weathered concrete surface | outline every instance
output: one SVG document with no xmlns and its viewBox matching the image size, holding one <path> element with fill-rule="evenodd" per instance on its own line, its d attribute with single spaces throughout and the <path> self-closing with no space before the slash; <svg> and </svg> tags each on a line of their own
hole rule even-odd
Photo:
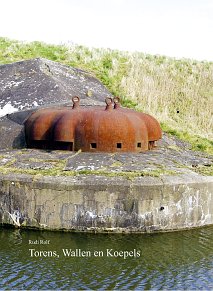
<svg viewBox="0 0 213 291">
<path fill-rule="evenodd" d="M 34 179 L 29 176 L 11 175 L 7 177 L 1 175 L 0 180 L 0 223 L 19 224 L 23 226 L 49 229 L 54 230 L 62 230 L 114 232 L 142 232 L 165 231 L 181 229 L 206 225 L 213 223 L 213 180 L 209 177 L 197 177 L 195 182 L 195 177 L 189 175 L 178 177 L 165 177 L 160 179 L 149 177 L 139 177 L 132 181 L 127 180 L 121 177 L 114 177 L 108 178 L 99 176 L 63 177 L 45 177 Z"/>
<path fill-rule="evenodd" d="M 186 149 L 187 145 L 165 134 L 158 149 L 139 154 L 102 154 L 77 153 L 62 151 L 48 151 L 27 149 L 8 151 L 0 151 L 0 204 L 0 223 L 55 230 L 59 229 L 78 231 L 141 232 L 164 231 L 182 229 L 213 224 L 213 176 L 202 176 L 212 165 L 212 157 Z"/>
<path fill-rule="evenodd" d="M 35 59 L 8 64 L 0 66 L 0 107 L 3 108 L 9 101 L 11 105 L 19 110 L 26 110 L 38 106 L 68 102 L 71 97 L 78 94 L 82 99 L 90 99 L 91 97 L 96 100 L 103 101 L 107 96 L 111 96 L 108 90 L 104 87 L 102 83 L 89 73 L 79 69 L 70 67 L 45 59 L 39 58 Z"/>
<path fill-rule="evenodd" d="M 23 125 L 21 125 L 5 117 L 1 119 L 0 120 L 0 147 L 1 149 L 14 148 L 22 148 L 26 147 L 24 129 Z"/>
<path fill-rule="evenodd" d="M 79 152 L 59 151 L 28 149 L 4 150 L 0 150 L 0 166 L 7 168 L 8 162 L 12 172 L 13 171 L 18 169 L 23 172 L 29 169 L 35 170 L 39 169 L 42 171 L 46 169 L 54 169 L 59 163 L 60 165 L 61 175 L 65 175 L 71 171 L 76 173 L 84 171 L 94 171 L 118 174 L 127 173 L 131 174 L 138 173 L 148 173 L 157 175 L 160 174 L 170 174 L 193 173 L 193 172 L 201 174 L 207 172 L 211 172 L 213 161 L 213 157 L 204 153 L 190 150 L 185 142 L 180 141 L 176 138 L 163 134 L 163 138 L 158 143 L 159 145 L 153 150 L 135 154 L 136 153 L 95 153 Z"/>
<path fill-rule="evenodd" d="M 81 105 L 102 105 L 106 97 L 111 96 L 111 93 L 106 89 L 102 83 L 89 73 L 82 70 L 62 65 L 52 61 L 39 58 L 0 66 L 0 147 L 2 149 L 6 149 L 16 148 L 18 143 L 18 147 L 22 147 L 23 143 L 18 141 L 19 136 L 22 136 L 24 120 L 28 117 L 31 112 L 38 109 L 38 107 L 55 106 L 64 106 L 72 104 L 71 97 L 78 95 L 81 99 Z M 6 117 L 6 113 L 12 112 L 16 112 L 11 114 Z M 20 125 L 17 127 L 16 123 Z"/>
</svg>

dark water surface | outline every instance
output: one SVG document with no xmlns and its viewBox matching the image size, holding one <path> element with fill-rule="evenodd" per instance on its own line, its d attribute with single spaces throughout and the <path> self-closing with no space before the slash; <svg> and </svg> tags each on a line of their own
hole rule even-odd
<svg viewBox="0 0 213 291">
<path fill-rule="evenodd" d="M 136 289 L 140 290 L 149 289 L 190 289 L 209 290 L 213 289 L 213 226 L 186 231 L 170 233 L 132 235 L 123 235 L 113 234 L 109 235 L 99 234 L 83 234 L 18 230 L 0 228 L 0 289 L 7 289 L 87 289 Z M 78 252 L 78 256 L 66 257 L 63 253 L 63 249 L 73 250 L 72 256 Z M 39 244 L 35 245 L 29 244 L 29 240 L 43 242 L 50 240 L 48 245 Z M 129 256 L 124 260 L 124 255 Z"/>
</svg>

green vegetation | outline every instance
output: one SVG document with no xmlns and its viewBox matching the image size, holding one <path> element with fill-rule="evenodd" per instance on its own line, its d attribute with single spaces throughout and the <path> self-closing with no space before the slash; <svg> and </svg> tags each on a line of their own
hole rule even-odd
<svg viewBox="0 0 213 291">
<path fill-rule="evenodd" d="M 209 165 L 207 166 L 198 166 L 198 167 L 194 169 L 194 171 L 200 174 L 206 176 L 204 175 L 209 176 L 213 176 L 213 165 Z"/>
<path fill-rule="evenodd" d="M 168 124 L 162 123 L 161 122 L 161 126 L 162 130 L 166 132 L 171 135 L 175 136 L 180 139 L 187 142 L 191 145 L 191 149 L 195 151 L 203 151 L 208 153 L 209 154 L 213 155 L 213 141 L 207 139 L 197 135 L 191 135 L 186 131 L 178 131 L 168 126 Z"/>
<path fill-rule="evenodd" d="M 79 170 L 65 170 L 67 162 L 67 158 L 62 159 L 58 158 L 44 159 L 42 158 L 30 157 L 22 159 L 22 163 L 27 163 L 25 164 L 29 166 L 25 168 L 21 167 L 20 169 L 17 164 L 20 161 L 15 156 L 10 159 L 9 160 L 7 155 L 0 155 L 0 161 L 8 159 L 8 161 L 0 167 L 0 174 L 6 175 L 11 173 L 22 174 L 26 174 L 34 176 L 34 181 L 44 176 L 71 176 L 88 175 L 92 175 L 108 177 L 123 177 L 129 180 L 133 180 L 138 177 L 148 176 L 151 177 L 160 177 L 163 175 L 176 175 L 180 174 L 178 169 L 182 168 L 191 170 L 198 173 L 202 175 L 210 176 L 213 175 L 213 165 L 209 164 L 203 165 L 198 165 L 193 167 L 182 164 L 176 161 L 172 161 L 176 164 L 175 170 L 168 169 L 163 165 L 153 162 L 147 162 L 152 167 L 148 171 L 147 169 L 143 170 L 118 171 L 113 169 L 122 166 L 122 164 L 120 161 L 116 161 L 108 167 L 104 167 L 96 170 L 85 169 Z M 177 146 L 171 145 L 169 148 L 176 151 L 182 150 Z M 26 152 L 26 148 L 17 153 L 18 156 L 23 154 Z M 72 157 L 79 154 L 82 151 L 78 151 Z M 156 168 L 152 168 L 153 166 Z"/>
<path fill-rule="evenodd" d="M 101 176 L 114 177 L 123 177 L 129 180 L 132 180 L 137 177 L 147 176 L 154 177 L 159 177 L 162 175 L 172 175 L 177 174 L 175 171 L 167 170 L 163 168 L 151 170 L 152 171 L 133 171 L 115 172 L 104 170 L 90 170 L 70 171 L 66 171 L 64 170 L 65 162 L 67 161 L 63 161 L 59 160 L 56 162 L 58 163 L 54 162 L 54 167 L 47 169 L 21 169 L 11 165 L 11 164 L 3 166 L 0 166 L 0 173 L 4 175 L 6 175 L 12 173 L 23 174 L 27 174 L 35 176 L 35 179 L 40 177 L 47 176 L 68 176 L 91 175 Z"/>
<path fill-rule="evenodd" d="M 33 163 L 38 163 L 38 166 L 35 166 L 35 168 L 29 168 L 23 169 L 16 166 L 17 159 L 15 157 L 10 160 L 4 165 L 0 167 L 0 173 L 6 175 L 12 173 L 23 174 L 27 174 L 35 176 L 35 180 L 40 177 L 45 176 L 69 176 L 88 175 L 92 175 L 112 177 L 123 177 L 127 179 L 132 180 L 137 177 L 145 176 L 158 177 L 162 175 L 169 175 L 178 174 L 174 171 L 168 170 L 161 165 L 157 165 L 158 167 L 157 169 L 140 171 L 123 171 L 119 172 L 110 170 L 114 167 L 120 166 L 122 164 L 117 161 L 112 165 L 111 169 L 104 168 L 97 170 L 66 171 L 65 168 L 67 161 L 66 159 L 60 160 L 62 159 L 52 159 L 48 160 L 35 158 L 29 158 L 22 160 L 24 161 Z M 49 163 L 48 164 L 47 168 L 45 168 L 45 162 Z M 6 158 L 3 155 L 0 159 Z M 39 164 L 42 165 L 42 167 L 39 167 Z M 23 153 L 21 150 L 19 154 Z M 80 151 L 76 153 L 77 155 Z"/>
<path fill-rule="evenodd" d="M 163 130 L 191 143 L 192 149 L 213 153 L 213 145 L 211 140 L 213 136 L 213 126 L 212 121 L 213 111 L 212 107 L 213 95 L 213 62 L 199 62 L 194 60 L 186 59 L 177 60 L 163 56 L 154 56 L 137 52 L 133 53 L 119 51 L 107 49 L 90 49 L 86 47 L 77 45 L 50 45 L 39 42 L 26 43 L 0 38 L 0 64 L 4 64 L 22 60 L 39 57 L 46 58 L 67 65 L 79 68 L 90 72 L 106 85 L 113 95 L 120 95 L 123 106 L 134 108 L 153 115 L 163 124 Z"/>
</svg>

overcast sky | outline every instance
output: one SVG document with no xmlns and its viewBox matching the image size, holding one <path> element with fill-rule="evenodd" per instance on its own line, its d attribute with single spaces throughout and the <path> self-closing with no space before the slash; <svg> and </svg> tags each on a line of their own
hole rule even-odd
<svg viewBox="0 0 213 291">
<path fill-rule="evenodd" d="M 0 36 L 8 37 L 13 39 L 30 41 L 39 40 L 49 43 L 61 43 L 72 42 L 85 45 L 92 47 L 102 47 L 122 50 L 137 51 L 153 54 L 161 54 L 178 58 L 192 58 L 200 60 L 209 60 L 213 61 L 213 0 L 0 0 Z"/>
</svg>

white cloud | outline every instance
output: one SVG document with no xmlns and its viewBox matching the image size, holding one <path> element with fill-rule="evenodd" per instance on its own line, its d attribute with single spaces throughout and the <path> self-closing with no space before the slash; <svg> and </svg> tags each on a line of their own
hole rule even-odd
<svg viewBox="0 0 213 291">
<path fill-rule="evenodd" d="M 208 0 L 135 0 L 21 0 L 1 0 L 1 6 L 0 31 L 0 35 L 22 40 L 41 40 L 47 42 L 57 43 L 70 41 L 95 47 L 106 47 L 115 48 L 123 50 L 137 50 L 149 53 L 158 54 L 163 54 L 178 57 L 187 57 L 212 60 L 213 44 L 211 40 L 211 36 L 213 23 L 213 6 L 212 1 Z"/>
</svg>

